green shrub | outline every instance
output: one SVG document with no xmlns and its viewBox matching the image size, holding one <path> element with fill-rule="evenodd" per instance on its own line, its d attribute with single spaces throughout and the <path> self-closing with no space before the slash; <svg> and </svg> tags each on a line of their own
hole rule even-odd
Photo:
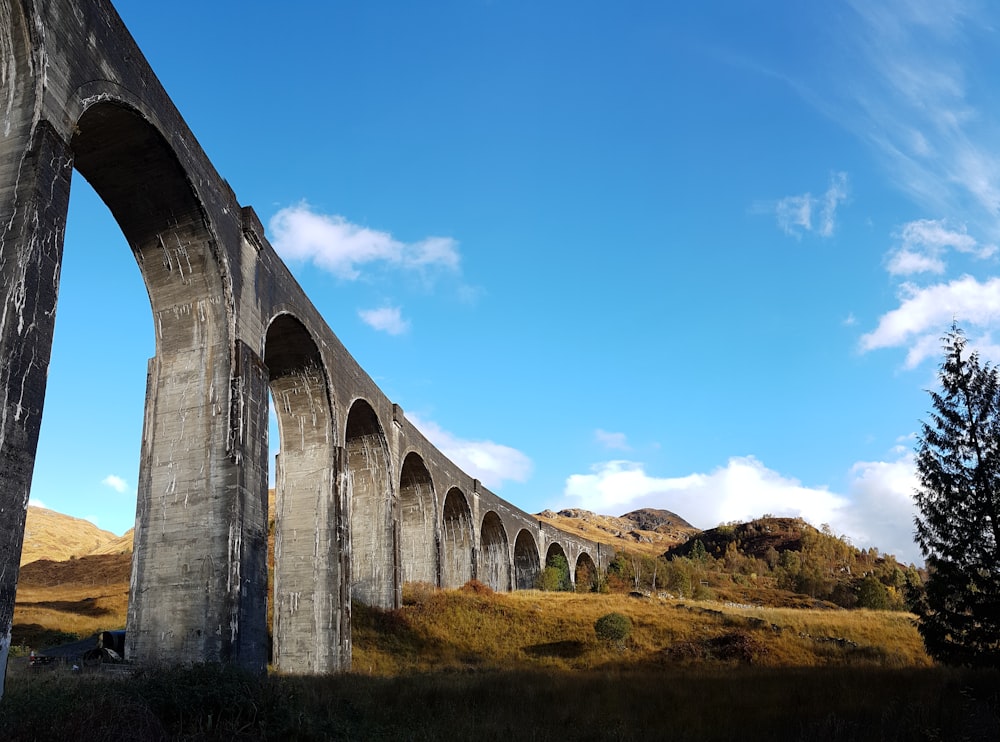
<svg viewBox="0 0 1000 742">
<path fill-rule="evenodd" d="M 632 622 L 628 617 L 620 613 L 613 612 L 604 615 L 597 619 L 594 625 L 595 633 L 598 638 L 604 641 L 611 642 L 621 645 L 630 635 L 632 628 Z"/>
<path fill-rule="evenodd" d="M 573 588 L 570 580 L 568 562 L 562 554 L 551 554 L 548 559 L 546 566 L 539 575 L 537 582 L 539 589 L 547 591 L 569 591 Z"/>
<path fill-rule="evenodd" d="M 858 597 L 857 604 L 859 607 L 877 610 L 884 610 L 889 608 L 889 593 L 885 585 L 872 575 L 867 575 L 861 582 L 858 591 Z"/>
</svg>

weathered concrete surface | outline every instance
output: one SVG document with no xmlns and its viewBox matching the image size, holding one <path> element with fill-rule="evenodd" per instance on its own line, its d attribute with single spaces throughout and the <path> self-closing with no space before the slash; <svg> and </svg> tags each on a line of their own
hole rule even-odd
<svg viewBox="0 0 1000 742">
<path fill-rule="evenodd" d="M 156 335 L 156 355 L 149 361 L 126 651 L 129 659 L 146 664 L 223 660 L 263 671 L 268 660 L 266 567 L 268 391 L 274 399 L 281 439 L 276 471 L 276 560 L 274 586 L 274 665 L 284 672 L 322 673 L 350 667 L 351 598 L 384 607 L 399 606 L 403 581 L 424 581 L 453 588 L 476 576 L 499 590 L 532 587 L 550 548 L 565 553 L 571 568 L 582 562 L 602 570 L 611 557 L 606 548 L 542 524 L 481 486 L 433 447 L 379 389 L 336 338 L 269 244 L 254 210 L 242 206 L 204 154 L 107 0 L 0 0 L 0 276 L 3 282 L 0 336 L 0 667 L 6 661 L 26 507 L 44 397 L 72 169 L 91 182 L 122 228 L 147 286 Z"/>
</svg>

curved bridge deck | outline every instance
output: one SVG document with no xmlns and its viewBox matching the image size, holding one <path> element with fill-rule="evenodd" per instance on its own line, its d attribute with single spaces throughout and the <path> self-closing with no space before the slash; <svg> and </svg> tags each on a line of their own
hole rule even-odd
<svg viewBox="0 0 1000 742">
<path fill-rule="evenodd" d="M 25 514 L 45 392 L 69 194 L 74 171 L 88 181 L 109 207 L 130 245 L 148 290 L 156 335 L 156 355 L 149 361 L 126 654 L 139 663 L 226 661 L 264 670 L 268 655 L 266 601 L 274 601 L 274 664 L 284 672 L 330 672 L 350 666 L 350 608 L 352 599 L 383 607 L 399 606 L 402 582 L 423 581 L 450 588 L 475 577 L 500 591 L 532 587 L 550 556 L 564 555 L 572 574 L 596 575 L 610 560 L 610 549 L 545 525 L 487 490 L 432 446 L 385 395 L 345 349 L 271 247 L 252 208 L 242 206 L 207 158 L 108 0 L 0 0 L 0 264 L 4 293 L 0 334 L 0 667 L 6 662 Z M 276 560 L 273 597 L 267 594 L 268 391 L 274 400 L 281 437 L 276 469 Z"/>
</svg>

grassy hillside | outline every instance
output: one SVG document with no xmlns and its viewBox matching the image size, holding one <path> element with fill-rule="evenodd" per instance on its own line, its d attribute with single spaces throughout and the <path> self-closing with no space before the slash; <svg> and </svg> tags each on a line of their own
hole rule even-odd
<svg viewBox="0 0 1000 742">
<path fill-rule="evenodd" d="M 356 604 L 353 611 L 355 671 L 378 675 L 449 670 L 509 670 L 520 668 L 579 670 L 714 663 L 765 666 L 808 666 L 924 667 L 929 664 L 910 614 L 887 611 L 857 611 L 751 607 L 725 603 L 656 598 L 638 598 L 620 594 L 525 592 L 492 595 L 485 588 L 444 591 L 418 584 L 405 586 L 404 606 L 397 611 L 380 611 Z M 127 555 L 103 555 L 56 563 L 41 561 L 24 566 L 15 613 L 13 644 L 40 648 L 69 632 L 82 637 L 99 630 L 124 627 L 130 562 Z M 628 616 L 635 625 L 631 636 L 620 648 L 597 641 L 593 626 L 599 616 L 614 611 Z"/>
<path fill-rule="evenodd" d="M 846 583 L 866 573 L 898 576 L 895 561 L 872 550 L 864 552 L 800 522 L 735 524 L 701 534 L 663 557 L 661 540 L 643 540 L 648 532 L 666 541 L 674 524 L 657 524 L 661 514 L 641 514 L 630 532 L 580 513 L 567 517 L 622 543 L 639 545 L 617 557 L 607 585 L 628 591 L 637 581 L 643 592 L 582 593 L 527 591 L 498 595 L 476 582 L 447 592 L 423 584 L 407 584 L 401 609 L 386 611 L 353 605 L 354 669 L 332 677 L 248 676 L 233 668 L 207 666 L 139 672 L 131 677 L 27 671 L 24 656 L 12 659 L 0 718 L 5 740 L 64 738 L 80 740 L 253 739 L 419 739 L 650 740 L 835 740 L 1000 739 L 1000 673 L 951 670 L 934 665 L 923 649 L 912 615 L 899 610 L 845 610 L 811 595 L 790 590 L 792 576 Z M 124 627 L 131 556 L 120 541 L 109 553 L 59 561 L 40 560 L 22 566 L 13 637 L 16 654 L 103 629 Z M 612 611 L 629 618 L 630 636 L 618 642 L 599 639 L 593 624 Z"/>
<path fill-rule="evenodd" d="M 88 555 L 125 554 L 130 554 L 133 550 L 133 545 L 134 529 L 130 529 L 122 535 L 92 550 Z"/>
<path fill-rule="evenodd" d="M 61 514 L 45 508 L 29 506 L 27 511 L 24 542 L 20 561 L 21 565 L 40 559 L 60 561 L 89 554 L 120 538 L 113 533 L 102 530 L 88 521 Z"/>
<path fill-rule="evenodd" d="M 38 649 L 73 638 L 83 638 L 100 630 L 124 628 L 126 616 L 131 563 L 131 555 L 127 553 L 89 556 L 60 562 L 37 560 L 21 567 L 14 616 L 12 643 Z"/>
<path fill-rule="evenodd" d="M 248 676 L 233 668 L 207 666 L 140 672 L 129 678 L 12 670 L 0 715 L 5 740 L 66 738 L 75 740 L 384 739 L 679 740 L 683 741 L 997 739 L 1000 734 L 1000 674 L 933 667 L 923 652 L 909 616 L 898 612 L 762 609 L 613 595 L 527 592 L 493 596 L 480 587 L 446 592 L 411 584 L 402 609 L 388 612 L 356 606 L 354 672 L 328 677 Z M 623 612 L 633 621 L 633 634 L 621 644 L 603 642 L 594 635 L 593 620 L 609 611 Z"/>
</svg>

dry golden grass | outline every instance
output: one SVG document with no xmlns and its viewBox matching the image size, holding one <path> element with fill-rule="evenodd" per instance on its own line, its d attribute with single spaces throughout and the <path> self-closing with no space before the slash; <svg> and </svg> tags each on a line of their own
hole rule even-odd
<svg viewBox="0 0 1000 742">
<path fill-rule="evenodd" d="M 61 562 L 41 560 L 25 565 L 21 569 L 14 615 L 13 644 L 41 648 L 50 643 L 55 632 L 69 633 L 84 637 L 101 630 L 125 628 L 131 559 L 127 553 L 87 557 Z"/>
<path fill-rule="evenodd" d="M 889 668 L 918 668 L 932 665 L 917 633 L 913 615 L 896 612 L 762 608 L 718 603 L 631 597 L 618 594 L 586 594 L 525 591 L 506 594 L 483 594 L 469 590 L 445 591 L 419 584 L 404 587 L 404 606 L 398 611 L 382 611 L 354 605 L 354 670 L 363 674 L 389 675 L 446 670 L 581 670 L 723 664 L 750 664 L 763 667 L 859 666 Z M 58 631 L 85 636 L 99 630 L 125 626 L 130 561 L 127 555 L 92 556 L 60 563 L 39 562 L 23 567 L 14 616 L 14 644 L 45 646 L 34 642 Z M 625 613 L 633 623 L 632 635 L 621 648 L 598 641 L 592 628 L 599 617 L 611 612 Z"/>
<path fill-rule="evenodd" d="M 60 561 L 89 554 L 118 538 L 115 534 L 102 530 L 88 521 L 71 517 L 43 508 L 29 506 L 27 510 L 25 533 L 20 563 L 22 565 L 41 559 Z"/>
<path fill-rule="evenodd" d="M 130 529 L 121 536 L 114 539 L 91 551 L 88 555 L 121 554 L 128 554 L 132 553 L 133 549 L 134 529 Z"/>
<path fill-rule="evenodd" d="M 511 670 L 528 668 L 571 671 L 744 664 L 766 667 L 798 667 L 841 666 L 881 668 L 915 668 L 931 666 L 910 614 L 886 612 L 740 608 L 714 603 L 632 598 L 622 595 L 522 592 L 486 596 L 462 591 L 440 591 L 424 586 L 407 586 L 404 607 L 397 611 L 380 611 L 357 605 L 354 611 L 354 671 L 378 676 L 447 670 Z M 597 618 L 612 611 L 626 614 L 633 623 L 632 635 L 621 647 L 596 640 L 593 627 Z"/>
</svg>

